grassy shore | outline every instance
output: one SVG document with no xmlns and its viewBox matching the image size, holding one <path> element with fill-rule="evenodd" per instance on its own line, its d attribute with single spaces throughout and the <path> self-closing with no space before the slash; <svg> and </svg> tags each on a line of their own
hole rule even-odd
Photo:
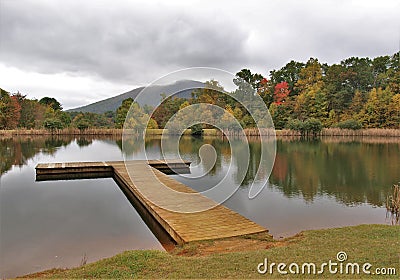
<svg viewBox="0 0 400 280">
<path fill-rule="evenodd" d="M 275 268 L 274 273 L 261 275 L 257 271 L 257 265 L 268 258 L 269 263 L 273 262 L 277 263 L 282 262 L 287 264 L 296 263 L 300 266 L 306 262 L 315 262 L 318 271 L 323 262 L 337 262 L 337 253 L 342 251 L 347 253 L 348 259 L 343 264 L 356 262 L 361 266 L 367 262 L 371 264 L 370 272 L 375 272 L 375 268 L 395 268 L 397 275 L 386 275 L 380 277 L 398 279 L 400 272 L 400 226 L 374 225 L 363 225 L 358 226 L 330 229 L 305 231 L 293 237 L 280 241 L 276 241 L 266 238 L 237 238 L 233 240 L 225 240 L 201 242 L 186 245 L 175 250 L 172 254 L 160 251 L 148 250 L 128 251 L 110 258 L 76 268 L 64 270 L 52 270 L 27 276 L 31 278 L 148 278 L 239 278 L 243 279 L 280 277 L 287 278 L 335 278 L 339 277 L 348 278 L 372 278 L 373 276 L 360 273 L 360 275 L 330 274 L 327 266 L 323 274 L 315 275 L 304 274 L 300 275 L 280 275 Z M 248 244 L 243 247 L 234 247 L 235 243 Z M 232 252 L 220 253 L 227 250 Z"/>
</svg>

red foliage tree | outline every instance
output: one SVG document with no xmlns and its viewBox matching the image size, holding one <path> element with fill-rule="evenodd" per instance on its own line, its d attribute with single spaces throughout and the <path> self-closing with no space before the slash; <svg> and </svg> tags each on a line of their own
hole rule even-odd
<svg viewBox="0 0 400 280">
<path fill-rule="evenodd" d="M 274 92 L 274 102 L 276 105 L 280 105 L 284 103 L 290 92 L 288 83 L 285 81 L 277 84 L 276 84 Z"/>
<path fill-rule="evenodd" d="M 20 105 L 17 98 L 18 97 L 10 96 L 9 93 L 1 89 L 0 90 L 0 129 L 14 129 L 17 127 L 20 117 L 21 106 Z"/>
<path fill-rule="evenodd" d="M 16 128 L 19 122 L 21 114 L 21 105 L 19 101 L 20 101 L 18 96 L 14 95 L 12 95 L 11 98 L 10 110 L 10 114 L 8 117 L 8 126 L 13 129 Z"/>
</svg>

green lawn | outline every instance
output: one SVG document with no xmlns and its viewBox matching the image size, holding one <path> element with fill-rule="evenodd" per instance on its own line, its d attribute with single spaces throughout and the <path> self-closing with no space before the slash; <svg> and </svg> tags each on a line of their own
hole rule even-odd
<svg viewBox="0 0 400 280">
<path fill-rule="evenodd" d="M 392 267 L 396 269 L 397 276 L 390 276 L 398 279 L 400 275 L 400 226 L 376 225 L 362 225 L 360 226 L 348 227 L 333 229 L 305 231 L 296 237 L 287 240 L 287 245 L 262 250 L 212 254 L 205 256 L 181 256 L 170 254 L 166 252 L 146 250 L 142 251 L 130 251 L 90 264 L 77 268 L 66 270 L 54 270 L 30 276 L 28 277 L 53 278 L 198 278 L 269 278 L 274 277 L 295 278 L 296 274 L 280 275 L 274 270 L 273 274 L 260 275 L 257 271 L 257 265 L 267 257 L 269 262 L 283 262 L 288 265 L 294 262 L 301 266 L 304 262 L 314 262 L 319 270 L 321 264 L 330 260 L 337 262 L 336 256 L 339 251 L 346 251 L 348 258 L 343 264 L 356 262 L 361 265 L 367 262 L 373 264 L 369 271 L 374 272 L 377 267 L 387 268 Z M 339 277 L 360 278 L 375 278 L 376 276 L 361 274 L 357 275 L 329 274 L 327 267 L 323 275 L 297 275 L 302 278 L 335 278 Z M 390 278 L 387 274 L 384 278 Z"/>
</svg>

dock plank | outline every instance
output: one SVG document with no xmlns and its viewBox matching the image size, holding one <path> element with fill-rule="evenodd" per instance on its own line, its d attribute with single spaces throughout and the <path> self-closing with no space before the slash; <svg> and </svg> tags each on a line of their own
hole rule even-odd
<svg viewBox="0 0 400 280">
<path fill-rule="evenodd" d="M 112 168 L 114 179 L 123 187 L 134 195 L 153 217 L 170 235 L 178 244 L 201 240 L 216 239 L 266 232 L 265 228 L 259 225 L 226 207 L 206 197 L 187 186 L 173 179 L 157 169 L 167 165 L 167 161 L 159 160 L 139 160 L 127 162 L 116 161 L 102 162 L 89 162 L 38 164 L 36 168 L 37 175 L 44 176 L 58 174 L 68 179 L 68 173 L 91 172 L 106 172 Z M 177 160 L 168 160 L 174 167 L 181 168 L 190 163 Z M 208 209 L 204 211 L 195 211 L 198 209 Z M 127 168 L 133 171 L 128 172 Z M 175 209 L 173 211 L 167 209 Z"/>
</svg>

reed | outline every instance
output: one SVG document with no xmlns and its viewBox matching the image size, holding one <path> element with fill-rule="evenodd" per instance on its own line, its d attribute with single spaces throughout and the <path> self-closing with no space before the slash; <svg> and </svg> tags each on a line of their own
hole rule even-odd
<svg viewBox="0 0 400 280">
<path fill-rule="evenodd" d="M 378 137 L 400 137 L 400 129 L 390 129 L 374 128 L 366 129 L 354 130 L 350 129 L 330 128 L 326 128 L 321 131 L 321 136 L 366 136 L 371 137 L 369 136 Z"/>
<path fill-rule="evenodd" d="M 98 135 L 122 135 L 124 129 L 100 128 L 91 128 L 83 130 L 80 130 L 76 128 L 66 128 L 59 130 L 51 131 L 43 129 L 26 129 L 4 130 L 0 130 L 0 135 L 4 136 L 23 135 Z M 321 136 L 341 136 L 348 137 L 346 136 L 391 137 L 400 137 L 400 129 L 365 129 L 357 130 L 333 128 L 326 128 L 321 131 Z M 278 130 L 268 129 L 246 128 L 244 132 L 246 136 L 272 136 L 274 135 L 279 136 L 300 136 L 299 132 L 287 129 Z M 154 135 L 163 135 L 163 129 L 147 129 L 145 134 Z M 212 135 L 219 135 L 222 133 L 214 129 L 205 129 L 203 134 Z M 224 135 L 235 136 L 243 135 L 235 130 L 224 130 Z M 187 134 L 190 134 L 188 129 Z M 132 134 L 137 133 L 133 131 Z"/>
<path fill-rule="evenodd" d="M 102 129 L 96 128 L 90 129 L 80 130 L 76 128 L 66 128 L 59 130 L 51 131 L 43 129 L 27 129 L 5 130 L 0 130 L 0 136 L 29 135 L 122 135 L 123 129 Z"/>
<path fill-rule="evenodd" d="M 397 224 L 399 224 L 400 220 L 400 186 L 398 185 L 394 185 L 392 189 L 393 193 L 387 196 L 386 205 L 387 213 L 391 213 L 392 223 Z"/>
<path fill-rule="evenodd" d="M 387 210 L 394 214 L 400 214 L 400 186 L 398 185 L 394 185 L 393 188 L 393 193 L 387 196 L 386 205 Z"/>
</svg>

